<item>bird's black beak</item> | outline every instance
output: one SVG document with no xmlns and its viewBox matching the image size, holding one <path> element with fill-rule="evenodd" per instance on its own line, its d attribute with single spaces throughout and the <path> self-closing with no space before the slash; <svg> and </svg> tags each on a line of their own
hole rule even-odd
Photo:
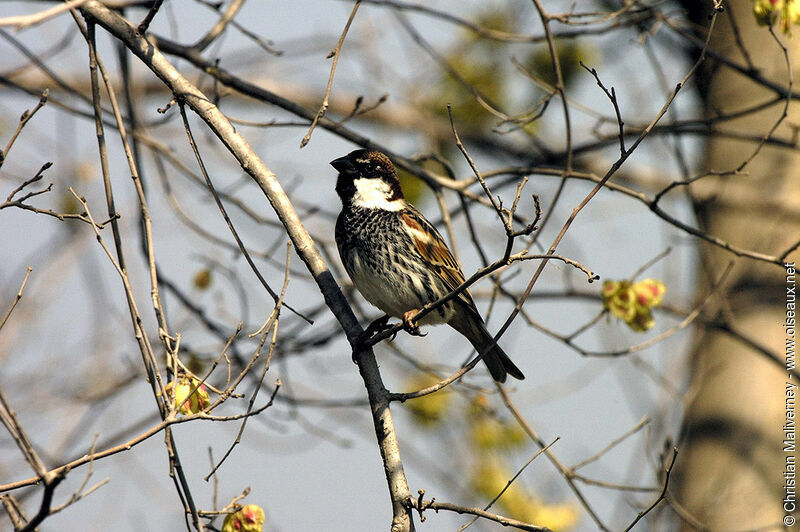
<svg viewBox="0 0 800 532">
<path fill-rule="evenodd" d="M 352 174 L 356 173 L 356 169 L 350 160 L 348 156 L 344 156 L 334 160 L 329 163 L 338 171 L 343 174 Z"/>
</svg>

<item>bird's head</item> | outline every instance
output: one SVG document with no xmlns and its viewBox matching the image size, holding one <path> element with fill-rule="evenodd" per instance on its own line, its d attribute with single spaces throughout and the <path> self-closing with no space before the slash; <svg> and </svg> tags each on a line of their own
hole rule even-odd
<svg viewBox="0 0 800 532">
<path fill-rule="evenodd" d="M 345 205 L 351 205 L 366 208 L 378 208 L 388 210 L 399 210 L 405 206 L 402 190 L 398 181 L 396 171 L 390 159 L 384 154 L 374 150 L 360 149 L 354 151 L 343 157 L 334 160 L 329 163 L 339 172 L 336 185 L 336 191 Z"/>
</svg>

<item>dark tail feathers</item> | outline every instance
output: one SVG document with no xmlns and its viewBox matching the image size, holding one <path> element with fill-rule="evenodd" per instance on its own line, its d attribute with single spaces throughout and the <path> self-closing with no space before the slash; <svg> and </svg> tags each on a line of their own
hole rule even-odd
<svg viewBox="0 0 800 532">
<path fill-rule="evenodd" d="M 505 382 L 508 374 L 522 381 L 525 377 L 521 371 L 511 360 L 508 356 L 499 346 L 495 345 L 492 349 L 483 355 L 483 359 L 486 364 L 493 379 L 501 383 Z M 488 345 L 488 341 L 484 346 Z M 475 346 L 477 350 L 479 346 Z"/>
<path fill-rule="evenodd" d="M 501 383 L 505 382 L 508 374 L 522 381 L 525 377 L 521 370 L 514 364 L 506 353 L 496 344 L 488 351 L 483 354 L 483 359 L 487 366 L 494 380 Z M 486 349 L 493 341 L 493 337 L 487 330 L 482 320 L 468 319 L 469 323 L 464 323 L 460 320 L 454 320 L 449 323 L 465 336 L 479 353 L 483 353 Z"/>
</svg>

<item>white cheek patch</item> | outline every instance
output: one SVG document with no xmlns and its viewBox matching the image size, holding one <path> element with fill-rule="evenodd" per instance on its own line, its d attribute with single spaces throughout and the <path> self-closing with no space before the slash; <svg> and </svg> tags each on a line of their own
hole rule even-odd
<svg viewBox="0 0 800 532">
<path fill-rule="evenodd" d="M 392 189 L 388 184 L 380 179 L 371 179 L 361 178 L 352 180 L 356 190 L 353 196 L 353 204 L 359 207 L 372 209 L 377 208 L 390 211 L 399 211 L 405 207 L 405 202 L 401 199 L 389 201 L 389 199 L 392 195 Z"/>
</svg>

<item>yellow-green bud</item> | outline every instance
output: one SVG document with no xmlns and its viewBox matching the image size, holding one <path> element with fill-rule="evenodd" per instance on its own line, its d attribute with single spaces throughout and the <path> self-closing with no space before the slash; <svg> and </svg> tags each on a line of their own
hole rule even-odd
<svg viewBox="0 0 800 532">
<path fill-rule="evenodd" d="M 257 505 L 251 504 L 243 507 L 237 511 L 226 516 L 223 523 L 222 532 L 262 532 L 265 519 L 265 514 L 262 508 Z"/>
</svg>

